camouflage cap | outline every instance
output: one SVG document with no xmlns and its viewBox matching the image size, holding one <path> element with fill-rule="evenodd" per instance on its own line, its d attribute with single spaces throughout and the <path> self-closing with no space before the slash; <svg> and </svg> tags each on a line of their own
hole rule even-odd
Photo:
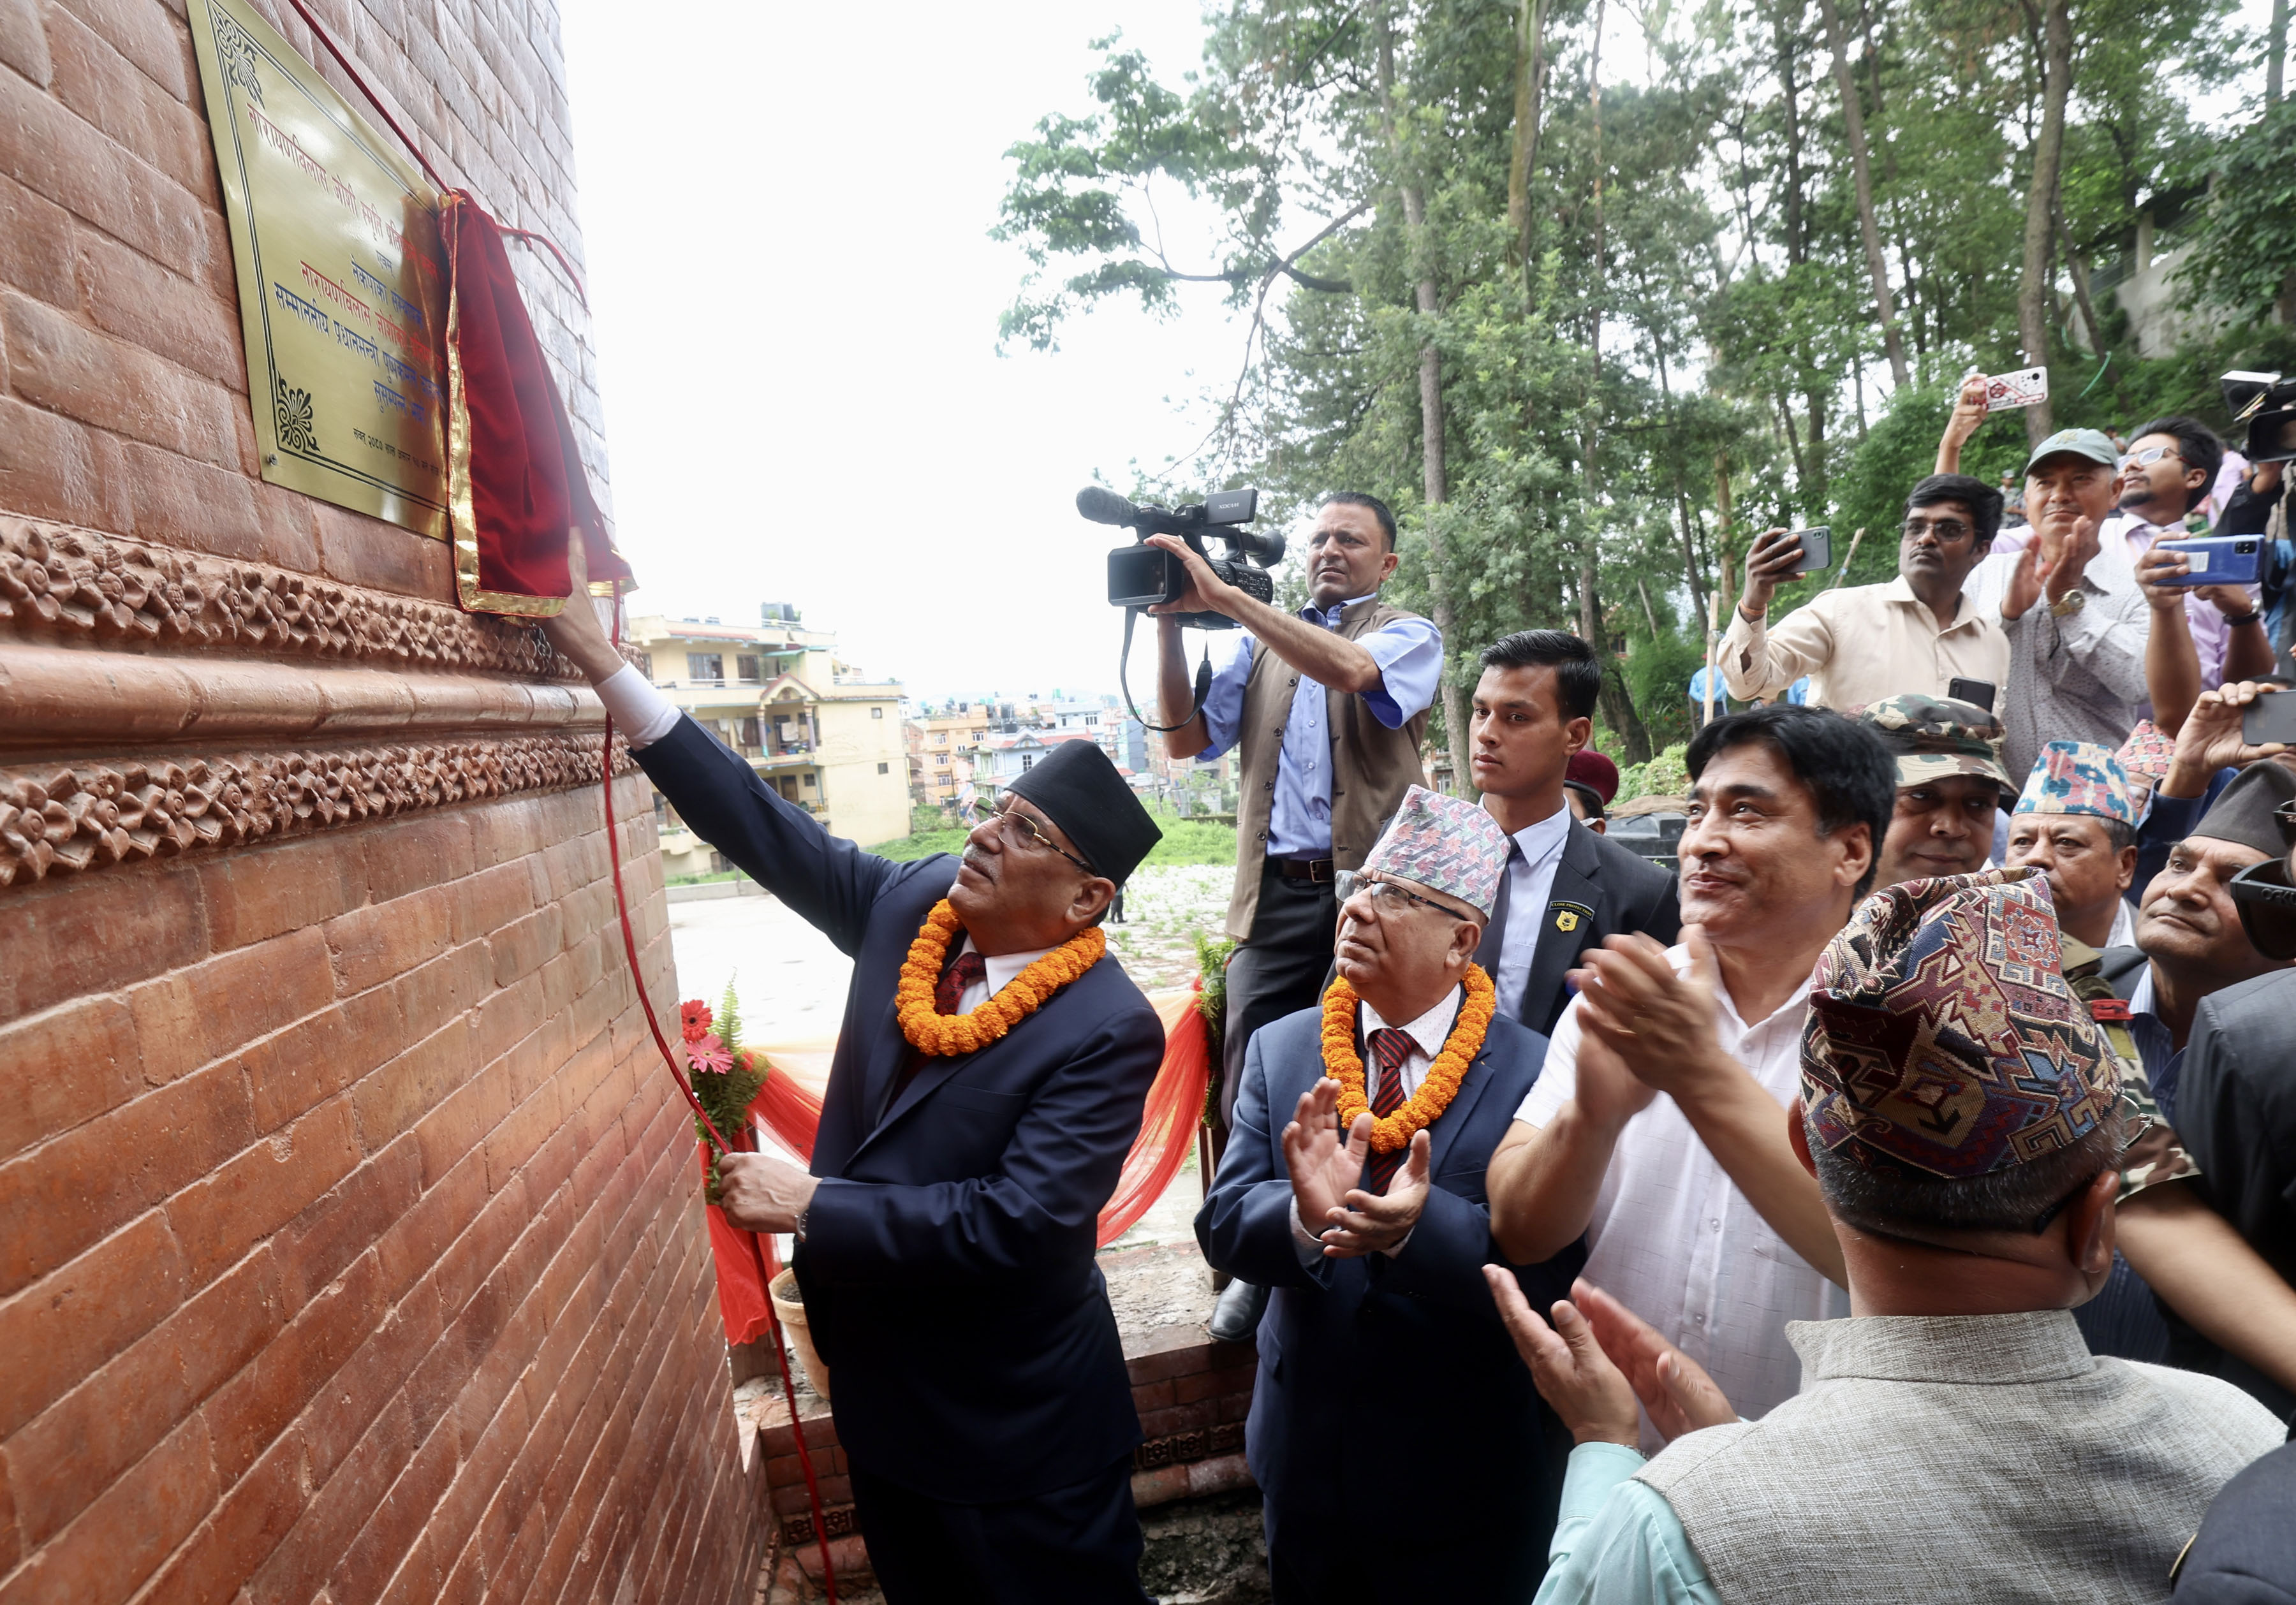
<svg viewBox="0 0 2296 1605">
<path fill-rule="evenodd" d="M 1900 789 L 1956 774 L 1974 775 L 1996 781 L 2006 797 L 2018 790 L 2002 762 L 2003 729 L 1997 718 L 1972 703 L 1907 693 L 1866 706 L 1858 717 L 1880 736 L 1895 758 Z"/>
<path fill-rule="evenodd" d="M 2036 445 L 2029 456 L 2025 471 L 2030 475 L 2034 466 L 2048 456 L 2062 454 L 2075 455 L 2110 467 L 2118 467 L 2120 454 L 2110 438 L 2096 430 L 2070 429 L 2056 431 Z"/>
</svg>

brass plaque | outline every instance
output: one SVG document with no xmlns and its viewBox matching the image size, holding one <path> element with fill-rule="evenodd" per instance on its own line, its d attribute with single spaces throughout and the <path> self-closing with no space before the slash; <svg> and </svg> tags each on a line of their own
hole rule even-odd
<svg viewBox="0 0 2296 1605">
<path fill-rule="evenodd" d="M 395 143 L 372 127 L 258 14 L 237 0 L 190 0 L 189 10 L 234 250 L 256 434 L 266 479 L 443 540 L 448 533 L 444 343 L 446 272 L 436 225 L 438 197 Z"/>
</svg>

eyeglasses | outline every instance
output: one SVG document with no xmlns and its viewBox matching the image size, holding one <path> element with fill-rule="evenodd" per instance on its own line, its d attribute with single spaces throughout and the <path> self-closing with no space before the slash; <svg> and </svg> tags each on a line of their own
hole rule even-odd
<svg viewBox="0 0 2296 1605">
<path fill-rule="evenodd" d="M 1001 826 L 1008 823 L 1017 825 L 1025 839 L 1021 843 L 1024 847 L 1031 845 L 1058 854 L 1088 875 L 1097 876 L 1097 872 L 1089 864 L 1060 848 L 1028 816 L 1012 808 L 1001 807 L 991 811 L 990 817 Z"/>
<path fill-rule="evenodd" d="M 2296 959 L 2296 888 L 2289 884 L 2286 860 L 2268 857 L 2242 870 L 2234 876 L 2227 888 L 2248 939 L 2259 954 L 2277 962 Z M 2296 831 L 2296 819 L 2291 818 L 2291 805 L 2284 804 L 2275 813 L 2284 838 Z"/>
<path fill-rule="evenodd" d="M 2182 461 L 2181 454 L 2177 448 L 2172 446 L 2152 447 L 2122 454 L 2119 460 L 2119 466 L 2124 471 L 2132 467 L 2148 466 L 2166 456 L 2174 456 Z"/>
<path fill-rule="evenodd" d="M 1349 902 L 1359 890 L 1371 899 L 1375 909 L 1383 915 L 1400 912 L 1403 905 L 1414 905 L 1436 911 L 1459 921 L 1465 921 L 1469 917 L 1388 881 L 1367 880 L 1362 872 L 1344 871 L 1334 875 L 1335 892 L 1340 903 Z"/>
<path fill-rule="evenodd" d="M 1908 518 L 1901 527 L 1901 534 L 1906 538 L 1916 539 L 1925 533 L 1931 533 L 1941 542 L 1955 541 L 1973 534 L 1972 525 L 1961 520 L 1949 519 L 1930 521 Z"/>
</svg>

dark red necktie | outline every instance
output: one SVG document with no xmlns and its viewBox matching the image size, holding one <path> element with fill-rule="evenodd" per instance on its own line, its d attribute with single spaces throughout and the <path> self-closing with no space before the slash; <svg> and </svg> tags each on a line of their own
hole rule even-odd
<svg viewBox="0 0 2296 1605">
<path fill-rule="evenodd" d="M 1380 1071 L 1370 1105 L 1374 1116 L 1383 1118 L 1397 1113 L 1407 1101 L 1403 1086 L 1402 1069 L 1416 1045 L 1411 1036 L 1403 1030 L 1384 1028 L 1372 1032 L 1368 1044 Z M 1369 1161 L 1369 1191 L 1382 1196 L 1407 1153 L 1407 1145 L 1390 1152 L 1372 1151 Z"/>
<path fill-rule="evenodd" d="M 937 984 L 934 999 L 937 1012 L 946 1017 L 959 1013 L 963 995 L 973 984 L 985 980 L 985 960 L 978 952 L 969 951 L 962 953 Z"/>
</svg>

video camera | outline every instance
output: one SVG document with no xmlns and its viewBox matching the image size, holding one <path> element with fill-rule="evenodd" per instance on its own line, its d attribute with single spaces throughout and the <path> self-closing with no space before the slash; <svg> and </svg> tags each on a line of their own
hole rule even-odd
<svg viewBox="0 0 2296 1605">
<path fill-rule="evenodd" d="M 1274 601 L 1274 579 L 1268 569 L 1283 557 L 1286 545 L 1282 534 L 1261 534 L 1239 528 L 1256 518 L 1257 490 L 1251 487 L 1213 493 L 1205 503 L 1170 510 L 1139 506 L 1102 487 L 1086 487 L 1076 495 L 1077 512 L 1088 521 L 1135 529 L 1139 544 L 1110 551 L 1107 561 L 1107 597 L 1109 604 L 1134 610 L 1176 601 L 1188 589 L 1185 565 L 1177 554 L 1144 544 L 1149 535 L 1176 535 L 1207 561 L 1219 579 L 1265 603 Z M 1177 615 L 1181 625 L 1208 631 L 1238 627 L 1234 619 L 1208 610 Z M 1230 557 L 1213 558 L 1203 543 L 1208 534 L 1226 543 Z"/>
<path fill-rule="evenodd" d="M 2243 454 L 2252 463 L 2296 461 L 2296 380 L 2284 380 L 2281 374 L 2234 371 L 2220 377 L 2221 390 L 2234 423 L 2247 422 L 2249 429 Z"/>
</svg>

